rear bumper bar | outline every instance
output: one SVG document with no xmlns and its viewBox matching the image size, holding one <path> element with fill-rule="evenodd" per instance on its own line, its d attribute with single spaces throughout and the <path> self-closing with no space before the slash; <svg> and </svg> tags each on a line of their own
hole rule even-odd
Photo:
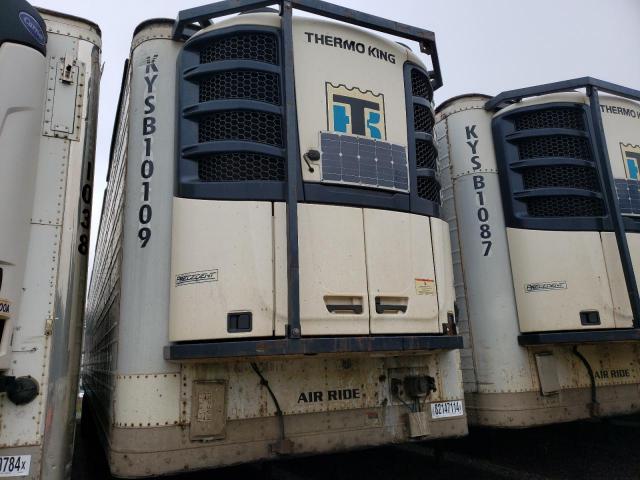
<svg viewBox="0 0 640 480">
<path fill-rule="evenodd" d="M 610 329 L 608 330 L 595 330 L 573 331 L 556 332 L 530 333 L 522 334 L 518 336 L 518 343 L 522 346 L 530 346 L 564 344 L 602 343 L 615 342 L 629 342 L 640 341 L 640 329 Z"/>
<path fill-rule="evenodd" d="M 305 355 L 359 353 L 401 353 L 437 350 L 454 350 L 463 348 L 463 340 L 461 336 L 441 335 L 414 335 L 410 336 L 371 336 L 349 337 L 314 337 L 295 339 L 279 339 L 202 342 L 194 343 L 174 343 L 164 347 L 164 358 L 169 361 L 187 361 L 245 357 L 274 357 Z"/>
</svg>

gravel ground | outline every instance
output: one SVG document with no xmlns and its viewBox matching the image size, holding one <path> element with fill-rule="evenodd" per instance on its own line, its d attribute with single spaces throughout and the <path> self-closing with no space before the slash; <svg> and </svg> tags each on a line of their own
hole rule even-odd
<svg viewBox="0 0 640 480">
<path fill-rule="evenodd" d="M 264 480 L 316 480 L 329 478 L 333 480 L 412 479 L 426 479 L 432 480 L 516 478 L 520 480 L 567 479 L 593 480 L 598 479 L 640 479 L 640 457 L 637 453 L 640 440 L 640 417 L 622 417 L 616 419 L 565 424 L 524 430 L 473 429 L 468 437 L 461 439 L 414 443 L 403 446 L 378 448 L 337 454 L 291 459 L 162 478 L 173 480 L 228 479 L 248 478 Z M 111 480 L 105 458 L 95 438 L 82 436 L 78 427 L 72 480 Z"/>
<path fill-rule="evenodd" d="M 449 440 L 437 443 L 444 450 L 518 469 L 524 472 L 531 472 L 547 478 L 558 479 L 640 479 L 640 456 L 638 450 L 640 443 L 640 417 L 621 417 L 599 421 L 586 421 L 522 430 L 473 429 L 469 437 L 454 442 Z"/>
</svg>

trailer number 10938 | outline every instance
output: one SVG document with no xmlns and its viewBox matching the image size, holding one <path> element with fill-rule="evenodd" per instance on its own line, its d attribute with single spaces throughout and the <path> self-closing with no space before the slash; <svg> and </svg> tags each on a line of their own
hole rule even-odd
<svg viewBox="0 0 640 480">
<path fill-rule="evenodd" d="M 0 477 L 10 477 L 25 476 L 29 474 L 31 457 L 30 455 L 18 455 L 14 456 L 0 456 Z"/>
</svg>

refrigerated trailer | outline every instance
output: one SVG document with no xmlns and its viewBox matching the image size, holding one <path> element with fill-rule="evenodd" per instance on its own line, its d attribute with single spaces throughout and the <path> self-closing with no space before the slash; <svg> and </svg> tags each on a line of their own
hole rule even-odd
<svg viewBox="0 0 640 480">
<path fill-rule="evenodd" d="M 0 477 L 63 479 L 70 473 L 80 357 L 81 330 L 85 296 L 100 65 L 100 30 L 96 25 L 85 20 L 46 10 L 37 11 L 23 0 L 3 0 L 0 6 Z"/>
<path fill-rule="evenodd" d="M 433 139 L 433 92 L 441 83 L 434 33 L 319 1 L 271 1 L 220 2 L 180 12 L 177 20 L 150 20 L 137 27 L 124 72 L 102 216 L 87 305 L 83 379 L 85 405 L 83 419 L 95 422 L 114 476 L 138 477 L 222 466 L 288 455 L 320 453 L 419 439 L 459 436 L 467 433 L 458 350 L 462 338 L 454 333 L 454 290 L 448 226 L 440 217 L 440 191 L 436 176 L 437 151 Z M 418 42 L 432 62 L 430 71 L 410 48 L 372 33 L 371 29 Z M 318 15 L 313 17 L 292 16 L 294 7 Z M 274 2 L 280 9 L 262 9 Z"/>
<path fill-rule="evenodd" d="M 460 333 L 466 338 L 461 356 L 469 423 L 497 427 L 523 427 L 634 412 L 640 410 L 640 313 L 636 276 L 640 268 L 640 184 L 638 173 L 640 154 L 640 92 L 589 77 L 505 92 L 495 97 L 473 94 L 454 98 L 438 107 L 437 130 L 444 216 L 450 224 Z"/>
</svg>

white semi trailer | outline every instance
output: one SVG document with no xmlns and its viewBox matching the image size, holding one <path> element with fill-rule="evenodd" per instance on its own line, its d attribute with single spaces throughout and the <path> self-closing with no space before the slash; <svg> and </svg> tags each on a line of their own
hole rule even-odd
<svg viewBox="0 0 640 480">
<path fill-rule="evenodd" d="M 635 412 L 640 409 L 640 315 L 636 276 L 640 269 L 640 185 L 638 173 L 640 147 L 640 92 L 589 77 L 502 93 L 494 98 L 475 94 L 453 98 L 438 108 L 436 135 L 438 140 L 444 216 L 450 223 L 460 332 L 466 338 L 461 362 L 470 424 L 515 428 Z"/>
<path fill-rule="evenodd" d="M 179 13 L 178 21 L 150 20 L 136 29 L 124 75 L 99 235 L 87 305 L 83 381 L 86 393 L 83 420 L 95 421 L 114 476 L 139 477 L 243 463 L 288 454 L 310 454 L 420 439 L 459 436 L 467 433 L 459 359 L 460 337 L 454 334 L 453 276 L 447 224 L 440 217 L 440 189 L 437 181 L 432 93 L 441 83 L 434 33 L 318 1 L 223 1 Z M 407 47 L 369 32 L 374 29 L 418 42 L 433 62 L 433 72 Z M 333 19 L 337 22 L 291 15 L 294 7 Z M 281 10 L 255 11 L 276 2 Z"/>
<path fill-rule="evenodd" d="M 63 479 L 70 474 L 80 356 L 81 329 L 85 295 L 100 66 L 100 29 L 95 25 L 82 19 L 44 10 L 37 11 L 23 0 L 3 0 L 0 4 L 0 361 L 0 477 Z"/>
</svg>

